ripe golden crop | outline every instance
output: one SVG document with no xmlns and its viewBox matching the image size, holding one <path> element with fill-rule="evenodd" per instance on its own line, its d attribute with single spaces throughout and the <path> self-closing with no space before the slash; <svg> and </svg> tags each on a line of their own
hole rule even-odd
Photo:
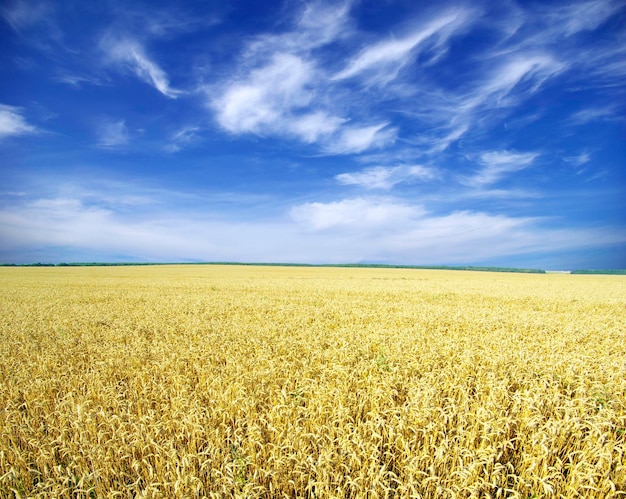
<svg viewBox="0 0 626 499">
<path fill-rule="evenodd" d="M 223 266 L 153 266 L 148 267 L 0 268 L 0 497 L 216 497 L 403 498 L 540 497 L 605 498 L 626 496 L 626 279 L 621 276 L 538 275 L 423 270 Z"/>
</svg>

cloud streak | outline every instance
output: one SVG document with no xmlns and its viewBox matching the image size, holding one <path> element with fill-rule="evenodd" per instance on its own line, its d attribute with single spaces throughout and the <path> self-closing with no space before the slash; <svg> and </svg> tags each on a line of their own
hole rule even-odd
<svg viewBox="0 0 626 499">
<path fill-rule="evenodd" d="M 125 120 L 112 121 L 110 120 L 105 120 L 98 124 L 96 130 L 98 137 L 98 141 L 97 143 L 100 148 L 111 149 L 126 145 L 129 141 L 129 135 Z"/>
<path fill-rule="evenodd" d="M 11 26 L 14 30 L 19 32 L 23 30 L 28 29 L 38 24 L 47 22 L 53 9 L 51 4 L 41 1 L 28 1 L 22 0 L 9 3 L 0 10 L 0 13 Z"/>
<path fill-rule="evenodd" d="M 174 99 L 180 96 L 183 92 L 175 89 L 171 87 L 167 74 L 154 62 L 147 56 L 143 47 L 138 41 L 131 38 L 118 37 L 110 33 L 101 39 L 100 47 L 106 55 L 109 62 L 123 69 L 130 70 L 140 79 L 154 88 L 166 97 Z"/>
<path fill-rule="evenodd" d="M 169 152 L 178 152 L 184 148 L 201 139 L 200 138 L 197 132 L 201 129 L 196 126 L 185 126 L 180 129 L 171 136 L 169 143 L 164 146 L 164 149 Z"/>
<path fill-rule="evenodd" d="M 483 166 L 472 176 L 462 181 L 469 186 L 482 187 L 496 183 L 508 175 L 524 169 L 531 165 L 539 153 L 519 153 L 511 151 L 492 151 L 481 154 L 479 158 L 479 163 Z"/>
<path fill-rule="evenodd" d="M 35 127 L 29 124 L 24 117 L 20 108 L 3 104 L 0 104 L 0 139 L 11 136 L 16 136 L 34 133 L 38 130 Z"/>
<path fill-rule="evenodd" d="M 399 166 L 391 167 L 376 166 L 366 168 L 358 172 L 336 174 L 335 179 L 340 183 L 346 185 L 355 185 L 370 190 L 377 189 L 388 190 L 400 183 L 411 183 L 420 180 L 425 181 L 433 179 L 436 175 L 433 169 L 418 165 L 403 165 Z"/>
<path fill-rule="evenodd" d="M 539 14 L 542 15 L 544 22 L 553 29 L 558 31 L 565 36 L 572 36 L 584 31 L 593 31 L 597 29 L 612 16 L 624 6 L 620 2 L 613 0 L 591 0 L 584 2 L 579 2 L 572 4 L 565 4 L 545 9 L 539 8 Z"/>
<path fill-rule="evenodd" d="M 331 78 L 334 80 L 342 80 L 362 75 L 367 74 L 366 80 L 370 83 L 385 84 L 397 77 L 399 71 L 417 57 L 420 47 L 431 41 L 431 45 L 441 46 L 464 25 L 468 17 L 468 12 L 462 9 L 445 13 L 437 17 L 419 29 L 402 38 L 383 41 L 374 44 L 364 49 L 356 56 L 350 60 L 345 68 Z"/>
</svg>

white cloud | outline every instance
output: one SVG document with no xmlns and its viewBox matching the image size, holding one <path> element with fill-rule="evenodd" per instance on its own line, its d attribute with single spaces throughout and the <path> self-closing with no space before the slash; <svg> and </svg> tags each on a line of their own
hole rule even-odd
<svg viewBox="0 0 626 499">
<path fill-rule="evenodd" d="M 164 149 L 169 152 L 177 152 L 199 139 L 197 133 L 200 128 L 195 126 L 187 126 L 180 129 L 172 135 L 169 143 L 164 146 Z"/>
<path fill-rule="evenodd" d="M 325 111 L 316 111 L 311 113 L 300 115 L 294 118 L 289 125 L 289 129 L 302 140 L 307 143 L 317 143 L 334 134 L 345 121 L 344 119 L 330 115 Z"/>
<path fill-rule="evenodd" d="M 386 146 L 394 142 L 398 131 L 396 128 L 388 128 L 388 123 L 381 123 L 376 125 L 364 126 L 354 126 L 343 129 L 328 144 L 325 148 L 326 151 L 333 154 L 349 154 L 360 153 L 372 148 L 378 148 Z"/>
<path fill-rule="evenodd" d="M 515 199 L 524 199 L 539 198 L 543 197 L 541 193 L 528 189 L 519 188 L 505 189 L 484 188 L 476 189 L 466 192 L 459 192 L 458 197 L 474 198 L 479 199 L 487 199 L 492 201 L 496 199 L 502 199 L 507 201 Z"/>
<path fill-rule="evenodd" d="M 407 36 L 403 38 L 380 42 L 372 45 L 363 50 L 347 64 L 347 66 L 333 77 L 334 80 L 341 80 L 354 77 L 367 72 L 374 72 L 372 80 L 383 84 L 395 78 L 399 70 L 415 57 L 416 49 L 427 40 L 437 34 L 441 38 L 436 44 L 442 44 L 463 25 L 467 17 L 467 12 L 463 10 L 452 12 L 447 12 L 431 21 L 424 26 Z"/>
<path fill-rule="evenodd" d="M 511 99 L 506 100 L 518 85 L 524 86 L 520 90 L 525 96 L 533 95 L 545 81 L 563 70 L 564 64 L 556 60 L 552 56 L 545 54 L 534 54 L 524 53 L 507 58 L 491 75 L 489 80 L 477 89 L 477 96 L 468 98 L 465 105 L 472 108 L 485 103 L 489 107 L 497 107 L 516 104 L 516 100 Z"/>
<path fill-rule="evenodd" d="M 435 175 L 432 169 L 417 165 L 402 165 L 394 167 L 385 167 L 379 166 L 366 168 L 358 172 L 346 173 L 339 174 L 335 177 L 338 182 L 347 185 L 356 185 L 368 189 L 378 189 L 387 190 L 399 183 L 406 182 L 411 182 L 417 180 L 431 180 Z"/>
<path fill-rule="evenodd" d="M 37 199 L 15 210 L 5 210 L 0 212 L 0 232 L 7 238 L 4 244 L 9 247 L 31 246 L 40 244 L 68 246 L 86 244 L 85 235 L 93 235 L 94 230 L 107 224 L 108 211 L 96 208 L 85 207 L 78 199 L 52 198 L 50 199 Z"/>
<path fill-rule="evenodd" d="M 106 120 L 97 125 L 96 130 L 98 137 L 98 146 L 104 148 L 114 148 L 128 144 L 129 138 L 128 131 L 125 120 L 114 121 Z"/>
<path fill-rule="evenodd" d="M 337 7 L 313 2 L 293 25 L 293 29 L 284 33 L 259 36 L 247 45 L 233 77 L 206 89 L 219 126 L 232 133 L 283 136 L 314 144 L 327 154 L 359 154 L 374 148 L 389 148 L 399 136 L 420 148 L 422 154 L 436 154 L 444 151 L 467 134 L 489 125 L 491 120 L 503 118 L 500 109 L 513 109 L 542 88 L 545 83 L 568 69 L 568 61 L 558 60 L 543 42 L 536 41 L 528 45 L 508 33 L 503 45 L 480 55 L 467 75 L 461 75 L 468 83 L 453 89 L 443 89 L 435 83 L 437 78 L 427 76 L 428 72 L 435 72 L 452 39 L 475 26 L 480 18 L 476 11 L 464 8 L 450 9 L 418 25 L 395 39 L 374 42 L 344 61 L 329 60 L 313 49 L 338 41 L 349 47 L 359 34 L 349 20 L 347 3 Z M 394 111 L 402 102 L 399 112 L 416 118 L 415 123 L 423 130 L 411 138 L 392 121 L 380 104 L 392 100 Z M 400 69 L 417 64 L 424 76 L 402 82 Z M 366 86 L 368 95 L 353 95 L 348 88 L 355 83 Z M 524 23 L 520 15 L 515 18 L 517 27 Z M 331 72 L 336 65 L 344 66 L 339 71 Z M 402 128 L 411 126 L 405 121 Z M 507 24 L 508 18 L 498 22 Z M 394 85 L 385 85 L 394 79 Z"/>
<path fill-rule="evenodd" d="M 29 200 L 24 197 L 0 208 L 0 254 L 5 261 L 27 261 L 27 254 L 40 247 L 44 260 L 67 260 L 68 248 L 83 261 L 119 258 L 160 261 L 182 261 L 186 260 L 223 261 L 309 262 L 316 263 L 374 261 L 426 264 L 464 263 L 473 264 L 489 258 L 514 259 L 515 255 L 574 250 L 626 243 L 626 231 L 615 227 L 596 227 L 589 229 L 562 228 L 546 225 L 547 220 L 465 211 L 436 215 L 426 212 L 422 207 L 394 198 L 364 197 L 321 203 L 306 203 L 291 207 L 289 220 L 263 221 L 242 215 L 225 220 L 206 210 L 160 205 L 161 211 L 148 211 L 121 205 L 118 198 L 101 203 L 91 192 L 89 202 L 78 194 Z M 155 193 L 144 193 L 139 187 L 133 195 L 153 197 Z"/>
<path fill-rule="evenodd" d="M 0 104 L 0 138 L 11 136 L 23 135 L 26 134 L 36 132 L 36 128 L 26 122 L 25 118 L 22 116 L 20 108 L 17 107 Z"/>
<path fill-rule="evenodd" d="M 471 177 L 463 179 L 464 183 L 474 186 L 483 186 L 495 183 L 507 175 L 524 169 L 531 165 L 539 153 L 520 153 L 509 151 L 492 151 L 481 154 L 479 158 L 482 168 Z"/>
<path fill-rule="evenodd" d="M 585 0 L 577 2 L 553 3 L 541 3 L 526 6 L 525 10 L 514 16 L 521 18 L 523 25 L 517 36 L 507 41 L 495 56 L 508 56 L 514 54 L 531 54 L 548 55 L 556 59 L 561 66 L 548 78 L 568 71 L 570 90 L 577 82 L 583 88 L 622 88 L 626 69 L 626 49 L 621 39 L 623 34 L 612 30 L 597 37 L 593 42 L 583 41 L 582 37 L 600 29 L 604 23 L 613 19 L 618 22 L 619 16 L 624 13 L 624 3 L 614 0 Z"/>
<path fill-rule="evenodd" d="M 53 77 L 53 80 L 62 83 L 75 87 L 79 87 L 86 83 L 93 85 L 101 85 L 105 84 L 106 80 L 101 79 L 101 78 L 89 75 L 77 74 L 73 74 L 65 72 Z"/>
<path fill-rule="evenodd" d="M 322 108 L 316 109 L 314 85 L 318 74 L 312 63 L 296 55 L 285 53 L 275 53 L 268 63 L 251 71 L 245 78 L 227 83 L 224 90 L 211 100 L 211 106 L 215 110 L 218 123 L 229 132 L 238 134 L 245 133 L 280 135 L 296 138 L 306 143 L 317 143 L 325 152 L 335 154 L 351 154 L 386 145 L 394 141 L 397 130 L 387 127 L 388 123 L 364 126 L 353 125 L 344 126 L 346 120 Z"/>
<path fill-rule="evenodd" d="M 333 95 L 332 85 L 321 61 L 312 54 L 312 50 L 347 36 L 350 32 L 348 25 L 349 2 L 337 5 L 314 2 L 307 5 L 295 22 L 292 30 L 284 33 L 261 36 L 249 43 L 239 63 L 238 75 L 205 89 L 218 124 L 229 133 L 281 136 L 296 139 L 308 144 L 315 144 L 326 154 L 353 154 L 391 144 L 395 139 L 398 130 L 379 120 L 366 120 L 377 124 L 361 124 L 342 116 L 337 110 L 337 95 Z"/>
<path fill-rule="evenodd" d="M 607 228 L 581 229 L 557 229 L 544 226 L 541 219 L 525 217 L 515 217 L 468 211 L 456 211 L 448 214 L 434 215 L 427 212 L 420 206 L 412 205 L 393 198 L 358 198 L 326 203 L 308 203 L 296 206 L 291 211 L 292 218 L 303 227 L 305 239 L 318 251 L 314 261 L 322 261 L 322 254 L 332 255 L 329 261 L 372 261 L 409 262 L 421 264 L 470 263 L 496 257 L 512 259 L 516 255 L 596 246 L 626 242 L 626 237 Z M 593 241 L 585 238 L 592 236 L 599 238 Z"/>
<path fill-rule="evenodd" d="M 118 23 L 123 23 L 134 34 L 143 34 L 151 38 L 166 39 L 180 34 L 189 33 L 199 29 L 208 29 L 215 25 L 220 23 L 220 5 L 210 9 L 201 9 L 201 12 L 195 12 L 195 15 L 191 15 L 183 9 L 176 3 L 168 3 L 157 6 L 152 5 L 148 8 L 140 4 L 135 5 L 131 2 L 126 2 L 115 7 L 119 17 Z"/>
<path fill-rule="evenodd" d="M 110 62 L 127 68 L 133 71 L 139 79 L 152 86 L 162 94 L 170 98 L 177 98 L 182 92 L 171 87 L 169 81 L 167 74 L 154 62 L 147 56 L 144 49 L 138 41 L 127 37 L 119 37 L 110 33 L 101 39 L 100 45 Z"/>
<path fill-rule="evenodd" d="M 567 122 L 572 125 L 582 125 L 596 121 L 603 121 L 615 119 L 616 109 L 609 107 L 589 107 L 581 110 L 573 114 Z"/>
<path fill-rule="evenodd" d="M 591 156 L 588 152 L 584 152 L 580 154 L 575 156 L 571 156 L 563 158 L 565 161 L 577 167 L 587 163 L 591 160 Z"/>
<path fill-rule="evenodd" d="M 514 109 L 539 90 L 549 79 L 553 78 L 565 69 L 566 65 L 547 54 L 525 52 L 521 53 L 515 52 L 495 55 L 490 63 L 494 68 L 484 71 L 485 77 L 477 69 L 467 83 L 461 87 L 464 91 L 445 91 L 438 89 L 425 89 L 414 114 L 409 110 L 407 114 L 428 125 L 428 129 L 409 141 L 417 146 L 426 154 L 435 154 L 443 152 L 469 132 L 473 133 L 491 125 L 493 120 L 498 120 L 502 118 L 501 110 Z"/>
<path fill-rule="evenodd" d="M 1 14 L 12 27 L 14 30 L 19 31 L 47 21 L 49 18 L 53 9 L 50 3 L 42 1 L 35 1 L 17 0 L 8 4 L 0 10 Z"/>
<path fill-rule="evenodd" d="M 308 56 L 311 50 L 318 48 L 350 35 L 351 31 L 349 24 L 350 1 L 340 2 L 334 2 L 312 1 L 305 4 L 303 9 L 297 13 L 292 22 L 292 29 L 285 32 L 277 32 L 267 35 L 258 36 L 250 42 L 244 54 L 246 60 L 257 60 L 270 57 L 274 54 L 280 52 L 285 52 L 304 57 Z"/>
<path fill-rule="evenodd" d="M 345 36 L 349 30 L 347 25 L 349 13 L 352 1 L 335 1 L 327 3 L 317 1 L 307 3 L 297 24 L 297 28 L 289 34 L 298 40 L 301 48 L 313 48 L 328 44 L 337 38 Z"/>
<path fill-rule="evenodd" d="M 436 135 L 425 140 L 420 141 L 427 146 L 426 152 L 430 154 L 444 152 L 452 144 L 461 138 L 470 128 L 470 117 L 461 117 L 457 116 L 455 120 L 456 122 L 465 121 L 465 123 L 455 126 L 454 124 L 441 127 L 445 134 L 444 136 Z"/>
<path fill-rule="evenodd" d="M 382 198 L 355 198 L 329 203 L 306 203 L 293 207 L 290 212 L 292 218 L 306 227 L 315 230 L 320 230 L 339 227 L 380 228 L 401 224 L 408 220 L 423 213 L 422 208 L 408 205 L 399 201 Z"/>
<path fill-rule="evenodd" d="M 211 104 L 216 111 L 219 124 L 228 131 L 234 133 L 257 133 L 281 131 L 285 120 L 291 113 L 308 105 L 311 99 L 311 94 L 306 87 L 312 77 L 312 67 L 299 57 L 284 53 L 277 53 L 269 63 L 252 71 L 245 79 L 229 83 L 223 93 L 212 100 Z"/>
<path fill-rule="evenodd" d="M 612 105 L 607 107 L 614 116 L 620 117 L 624 115 L 621 93 L 626 75 L 626 46 L 621 43 L 621 39 L 615 39 L 603 45 L 595 46 L 588 48 L 580 48 L 572 58 L 580 73 L 586 76 L 580 83 L 580 88 L 604 89 L 604 97 L 612 101 Z"/>
<path fill-rule="evenodd" d="M 503 16 L 489 16 L 489 28 L 502 33 L 502 38 L 487 49 L 469 53 L 466 67 L 459 65 L 462 71 L 457 78 L 465 83 L 454 88 L 443 88 L 426 79 L 418 78 L 415 85 L 418 104 L 402 111 L 419 119 L 418 123 L 429 125 L 414 142 L 424 146 L 425 153 L 430 154 L 441 152 L 463 137 L 475 135 L 490 128 L 524 104 L 528 99 L 559 79 L 566 81 L 572 90 L 578 86 L 582 88 L 621 88 L 626 70 L 625 58 L 626 50 L 618 38 L 598 38 L 598 42 L 580 44 L 574 34 L 597 29 L 612 16 L 618 16 L 620 2 L 591 0 L 562 6 L 540 5 L 499 11 Z M 608 114 L 597 115 L 582 113 L 573 119 L 581 122 L 585 119 L 608 118 Z M 471 27 L 482 28 L 486 26 L 478 17 L 470 17 Z M 609 112 L 614 116 L 621 112 L 616 104 Z M 530 123 L 517 120 L 518 126 L 526 126 Z M 431 70 L 422 64 L 424 72 Z M 613 102 L 621 101 L 618 96 Z"/>
<path fill-rule="evenodd" d="M 619 1 L 609 0 L 587 0 L 587 1 L 565 4 L 547 9 L 544 11 L 540 10 L 540 14 L 543 14 L 545 22 L 554 29 L 562 31 L 567 37 L 583 31 L 592 31 L 596 29 L 620 9 L 624 7 Z"/>
</svg>

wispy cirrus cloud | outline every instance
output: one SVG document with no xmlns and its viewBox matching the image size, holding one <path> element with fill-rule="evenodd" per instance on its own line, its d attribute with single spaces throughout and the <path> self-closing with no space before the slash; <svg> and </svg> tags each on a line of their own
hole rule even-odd
<svg viewBox="0 0 626 499">
<path fill-rule="evenodd" d="M 483 153 L 479 157 L 479 161 L 481 168 L 470 177 L 463 178 L 461 182 L 471 186 L 480 187 L 494 184 L 508 175 L 524 169 L 531 165 L 539 153 L 522 153 L 506 151 L 492 151 Z"/>
<path fill-rule="evenodd" d="M 598 122 L 622 118 L 618 114 L 619 110 L 615 107 L 606 106 L 608 107 L 588 107 L 574 113 L 569 119 L 567 123 L 571 125 L 585 125 L 591 122 Z"/>
<path fill-rule="evenodd" d="M 284 52 L 305 57 L 309 57 L 311 51 L 329 44 L 336 40 L 348 37 L 352 34 L 351 23 L 349 15 L 352 1 L 342 1 L 334 2 L 315 1 L 309 2 L 292 15 L 290 22 L 291 29 L 276 33 L 258 35 L 248 43 L 242 55 L 242 63 L 256 65 L 256 60 L 269 58 L 277 52 Z"/>
<path fill-rule="evenodd" d="M 125 120 L 107 120 L 102 121 L 96 125 L 97 140 L 97 145 L 102 148 L 109 149 L 119 148 L 129 143 L 129 132 Z"/>
<path fill-rule="evenodd" d="M 575 156 L 571 156 L 563 158 L 566 162 L 571 164 L 577 167 L 579 167 L 591 161 L 591 155 L 586 151 Z"/>
<path fill-rule="evenodd" d="M 337 116 L 335 116 L 324 110 L 316 110 L 311 112 L 298 115 L 293 117 L 288 123 L 289 129 L 286 133 L 292 133 L 304 142 L 309 144 L 326 142 L 335 133 L 346 120 Z M 343 150 L 350 151 L 349 143 Z M 341 144 L 336 141 L 335 143 L 341 150 Z M 376 134 L 372 138 L 372 142 L 374 141 Z"/>
<path fill-rule="evenodd" d="M 587 0 L 589 1 L 554 5 L 544 7 L 538 3 L 537 11 L 543 22 L 553 30 L 558 32 L 564 36 L 571 36 L 586 31 L 593 31 L 598 28 L 619 10 L 623 8 L 623 4 L 615 0 Z"/>
<path fill-rule="evenodd" d="M 53 10 L 53 6 L 50 2 L 42 1 L 15 0 L 5 4 L 0 10 L 0 14 L 11 26 L 14 30 L 19 32 L 41 23 L 47 23 Z"/>
<path fill-rule="evenodd" d="M 340 183 L 346 185 L 354 185 L 362 187 L 369 190 L 377 189 L 388 190 L 392 188 L 397 184 L 414 182 L 418 180 L 432 180 L 436 175 L 433 169 L 418 165 L 399 165 L 401 166 L 387 167 L 379 166 L 369 167 L 357 172 L 337 174 L 334 178 Z"/>
<path fill-rule="evenodd" d="M 2 104 L 0 104 L 0 139 L 4 137 L 16 136 L 33 133 L 37 131 L 36 127 L 28 123 L 22 114 L 21 108 Z"/>
<path fill-rule="evenodd" d="M 85 84 L 92 85 L 103 85 L 111 83 L 99 75 L 74 73 L 67 71 L 63 71 L 51 78 L 55 81 L 74 87 L 79 88 Z"/>
<path fill-rule="evenodd" d="M 529 54 L 525 53 L 498 57 L 494 69 L 486 73 L 486 77 L 476 79 L 468 85 L 472 88 L 471 92 L 444 94 L 441 98 L 433 99 L 425 105 L 421 113 L 427 121 L 433 120 L 439 125 L 434 136 L 430 137 L 427 143 L 429 147 L 428 152 L 435 153 L 444 151 L 453 143 L 457 141 L 469 131 L 488 126 L 491 119 L 500 120 L 498 111 L 515 108 L 538 91 L 547 80 L 557 75 L 564 67 L 563 63 L 546 54 Z"/>
<path fill-rule="evenodd" d="M 211 9 L 202 9 L 193 15 L 185 11 L 182 4 L 167 3 L 157 6 L 150 5 L 147 9 L 143 5 L 130 2 L 122 2 L 115 6 L 115 27 L 127 33 L 132 33 L 143 38 L 152 39 L 168 39 L 178 35 L 196 31 L 200 29 L 207 29 L 219 24 L 223 13 L 228 7 L 213 4 Z"/>
<path fill-rule="evenodd" d="M 401 112 L 412 119 L 419 126 L 419 132 L 413 137 L 405 137 L 405 141 L 417 147 L 425 155 L 434 155 L 443 153 L 469 133 L 476 134 L 488 129 L 521 106 L 545 85 L 566 69 L 567 65 L 547 52 L 521 52 L 513 51 L 509 53 L 491 54 L 485 57 L 486 61 L 477 62 L 477 68 L 471 71 L 465 84 L 457 88 L 445 88 L 418 86 L 416 99 L 418 103 L 415 107 L 407 106 Z"/>
<path fill-rule="evenodd" d="M 171 135 L 169 143 L 164 146 L 164 149 L 169 152 L 179 152 L 179 151 L 200 139 L 198 132 L 201 128 L 197 126 L 184 126 Z"/>
<path fill-rule="evenodd" d="M 505 50 L 514 51 L 537 51 L 557 55 L 570 79 L 568 84 L 574 88 L 621 88 L 626 72 L 626 50 L 619 35 L 602 36 L 603 25 L 608 22 L 614 22 L 624 15 L 626 6 L 617 0 L 588 0 L 561 4 L 541 4 L 529 5 L 521 14 L 523 35 L 508 44 Z M 594 43 L 579 43 L 592 32 L 599 33 Z"/>
<path fill-rule="evenodd" d="M 626 74 L 626 49 L 615 39 L 600 41 L 581 50 L 577 37 L 600 28 L 604 22 L 618 15 L 623 6 L 614 1 L 593 1 L 557 6 L 551 5 L 512 10 L 495 19 L 493 29 L 500 29 L 502 38 L 500 42 L 471 56 L 474 64 L 465 75 L 458 75 L 465 83 L 457 88 L 445 88 L 419 82 L 416 87 L 419 106 L 405 108 L 403 112 L 418 118 L 417 122 L 429 126 L 410 142 L 417 145 L 427 154 L 441 153 L 466 136 L 470 130 L 474 134 L 492 127 L 507 115 L 519 109 L 531 98 L 563 77 L 567 77 L 574 87 L 576 81 L 583 88 L 620 87 Z M 586 119 L 606 118 L 624 111 L 615 103 L 604 115 L 583 112 L 572 120 L 581 122 Z M 530 124 L 518 122 L 518 126 Z M 478 23 L 468 28 L 476 28 Z"/>
<path fill-rule="evenodd" d="M 479 105 L 485 105 L 489 107 L 501 107 L 516 104 L 516 91 L 524 97 L 531 95 L 537 91 L 546 80 L 553 77 L 564 69 L 564 64 L 547 53 L 534 54 L 522 53 L 506 58 L 491 74 L 488 80 L 477 88 L 477 95 L 467 99 L 466 106 L 472 108 Z"/>
<path fill-rule="evenodd" d="M 512 200 L 531 199 L 538 199 L 543 197 L 542 193 L 534 190 L 521 188 L 513 188 L 503 189 L 484 187 L 479 188 L 481 189 L 472 189 L 468 191 L 459 193 L 459 197 L 473 199 L 482 199 L 491 201 L 498 200 L 503 200 L 507 202 Z"/>
<path fill-rule="evenodd" d="M 168 76 L 164 70 L 148 57 L 143 46 L 139 41 L 129 37 L 117 35 L 113 33 L 109 33 L 100 40 L 100 47 L 105 54 L 107 59 L 110 64 L 116 65 L 122 69 L 131 71 L 140 79 L 154 88 L 165 96 L 174 99 L 181 95 L 183 92 L 171 87 Z"/>
<path fill-rule="evenodd" d="M 452 35 L 457 34 L 467 21 L 469 16 L 467 10 L 459 9 L 454 11 L 446 12 L 421 26 L 417 29 L 404 37 L 375 43 L 365 48 L 357 55 L 347 62 L 346 67 L 333 76 L 332 80 L 342 80 L 366 74 L 366 81 L 370 83 L 384 84 L 396 78 L 400 70 L 415 59 L 419 52 L 420 47 L 425 45 L 432 49 L 445 44 Z"/>
<path fill-rule="evenodd" d="M 349 126 L 342 129 L 323 146 L 325 151 L 332 154 L 347 154 L 360 153 L 372 149 L 381 148 L 392 144 L 395 140 L 398 130 L 394 127 L 390 127 L 388 123 L 380 123 L 375 125 L 363 126 Z"/>
<path fill-rule="evenodd" d="M 65 33 L 61 26 L 59 13 L 60 3 L 49 0 L 11 0 L 0 5 L 0 15 L 19 36 L 22 43 L 43 53 L 52 59 L 56 59 L 60 53 L 67 53 L 70 48 L 65 37 Z M 29 62 L 22 67 L 30 67 Z"/>
</svg>

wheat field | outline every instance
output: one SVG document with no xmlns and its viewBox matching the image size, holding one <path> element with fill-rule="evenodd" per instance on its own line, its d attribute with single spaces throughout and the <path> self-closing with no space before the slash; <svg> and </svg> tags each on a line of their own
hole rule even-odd
<svg viewBox="0 0 626 499">
<path fill-rule="evenodd" d="M 79 498 L 235 497 L 382 498 L 599 498 L 626 497 L 626 279 L 622 276 L 546 275 L 400 269 L 325 268 L 182 265 L 178 266 L 108 267 L 0 268 L 0 497 Z"/>
</svg>

